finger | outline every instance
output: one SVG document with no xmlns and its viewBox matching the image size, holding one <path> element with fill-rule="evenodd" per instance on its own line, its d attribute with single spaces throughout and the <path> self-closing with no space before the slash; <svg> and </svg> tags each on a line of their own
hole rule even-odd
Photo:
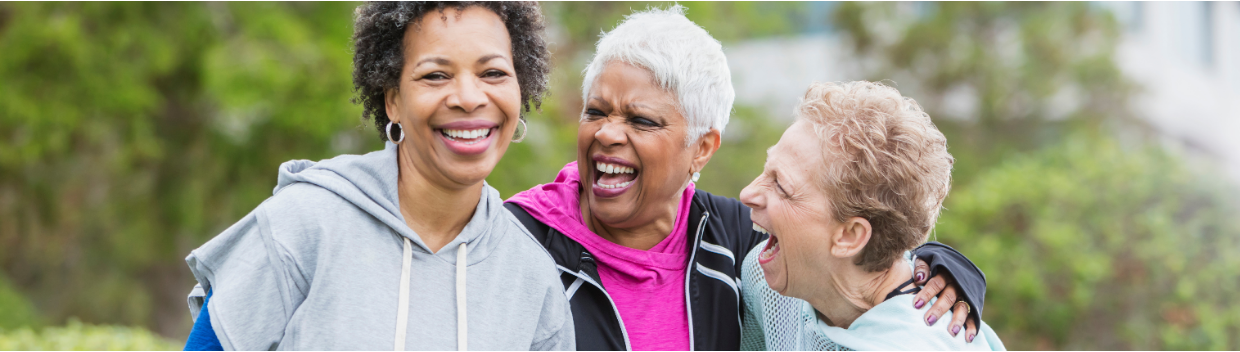
<svg viewBox="0 0 1240 352">
<path fill-rule="evenodd" d="M 955 288 L 949 286 L 942 291 L 937 298 L 934 304 L 930 309 L 925 316 L 925 320 L 928 325 L 933 326 L 953 305 L 957 296 Z"/>
<path fill-rule="evenodd" d="M 925 303 L 930 301 L 930 298 L 938 295 L 946 286 L 946 284 L 942 276 L 937 276 L 930 279 L 918 293 L 914 296 L 914 305 L 915 309 L 920 309 L 924 307 Z"/>
<path fill-rule="evenodd" d="M 965 321 L 968 316 L 966 303 L 955 303 L 952 310 L 953 314 L 951 321 L 951 324 L 948 325 L 948 329 L 952 336 L 955 337 L 964 330 Z"/>
<path fill-rule="evenodd" d="M 970 343 L 972 342 L 976 336 L 977 332 L 977 328 L 974 319 L 970 317 L 966 323 L 966 341 Z"/>
<path fill-rule="evenodd" d="M 942 277 L 946 286 L 958 286 L 951 273 L 947 271 L 941 271 L 943 272 L 937 274 L 936 277 Z"/>
<path fill-rule="evenodd" d="M 914 277 L 914 284 L 921 286 L 926 284 L 926 281 L 929 277 L 929 272 L 930 272 L 928 264 L 923 260 L 919 258 L 915 260 Z"/>
</svg>

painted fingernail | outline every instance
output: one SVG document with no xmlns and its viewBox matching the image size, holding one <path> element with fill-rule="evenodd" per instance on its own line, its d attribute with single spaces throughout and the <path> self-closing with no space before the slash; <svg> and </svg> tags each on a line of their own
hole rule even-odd
<svg viewBox="0 0 1240 352">
<path fill-rule="evenodd" d="M 966 335 L 966 338 L 967 342 L 972 342 L 976 334 L 970 333 Z"/>
<path fill-rule="evenodd" d="M 931 315 L 926 320 L 928 325 L 932 325 L 937 321 L 938 317 Z"/>
<path fill-rule="evenodd" d="M 961 326 L 959 325 L 954 325 L 952 328 L 952 335 L 956 337 L 961 329 Z"/>
<path fill-rule="evenodd" d="M 919 272 L 915 274 L 915 281 L 919 282 L 924 280 L 926 274 Z"/>
<path fill-rule="evenodd" d="M 922 308 L 924 306 L 925 302 L 922 300 L 921 299 L 917 299 L 914 304 L 915 308 L 918 309 Z"/>
</svg>

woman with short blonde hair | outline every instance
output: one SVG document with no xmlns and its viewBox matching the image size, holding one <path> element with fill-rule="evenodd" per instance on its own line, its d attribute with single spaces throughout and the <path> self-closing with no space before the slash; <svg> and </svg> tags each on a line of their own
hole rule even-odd
<svg viewBox="0 0 1240 352">
<path fill-rule="evenodd" d="M 914 100 L 901 96 L 897 89 L 871 82 L 812 84 L 796 111 L 797 120 L 769 152 L 764 172 L 742 191 L 740 200 L 753 209 L 752 218 L 756 228 L 771 235 L 762 250 L 751 252 L 744 261 L 746 305 L 750 314 L 743 343 L 747 349 L 870 350 L 1004 349 L 1002 343 L 984 322 L 975 336 L 972 320 L 967 333 L 961 336 L 961 326 L 953 324 L 950 337 L 932 326 L 915 321 L 923 314 L 911 295 L 917 292 L 911 261 L 902 255 L 928 240 L 950 186 L 953 157 L 948 153 L 946 139 Z M 963 321 L 952 317 L 950 312 L 943 319 Z"/>
</svg>

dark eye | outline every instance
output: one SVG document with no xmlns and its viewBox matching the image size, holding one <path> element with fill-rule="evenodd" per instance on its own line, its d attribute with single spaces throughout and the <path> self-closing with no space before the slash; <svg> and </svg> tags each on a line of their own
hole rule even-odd
<svg viewBox="0 0 1240 352">
<path fill-rule="evenodd" d="M 422 76 L 422 79 L 431 80 L 445 80 L 449 78 L 447 75 L 441 72 L 433 72 L 426 75 Z"/>
<path fill-rule="evenodd" d="M 509 76 L 506 72 L 498 70 L 489 70 L 485 72 L 483 76 L 489 78 L 496 78 Z"/>
<path fill-rule="evenodd" d="M 605 114 L 599 110 L 595 109 L 588 109 L 584 112 L 587 116 L 600 117 L 605 116 Z"/>
<path fill-rule="evenodd" d="M 646 127 L 659 127 L 658 123 L 646 118 L 638 116 L 631 119 L 632 122 L 638 125 Z"/>
</svg>

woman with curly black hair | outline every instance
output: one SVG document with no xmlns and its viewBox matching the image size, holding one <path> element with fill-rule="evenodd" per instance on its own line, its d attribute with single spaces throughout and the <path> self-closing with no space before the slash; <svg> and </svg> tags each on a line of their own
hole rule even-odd
<svg viewBox="0 0 1240 352">
<path fill-rule="evenodd" d="M 317 162 L 294 160 L 281 165 L 276 193 L 239 222 L 186 257 L 199 284 L 189 298 L 197 321 L 185 349 L 266 350 L 270 349 L 361 350 L 402 349 L 571 350 L 576 347 L 571 313 L 552 259 L 503 205 L 498 192 L 484 182 L 512 142 L 524 136 L 522 112 L 537 106 L 545 90 L 549 69 L 542 14 L 534 2 L 410 2 L 364 4 L 355 11 L 354 101 L 364 106 L 363 118 L 373 119 L 386 148 L 364 155 L 346 155 Z"/>
</svg>

